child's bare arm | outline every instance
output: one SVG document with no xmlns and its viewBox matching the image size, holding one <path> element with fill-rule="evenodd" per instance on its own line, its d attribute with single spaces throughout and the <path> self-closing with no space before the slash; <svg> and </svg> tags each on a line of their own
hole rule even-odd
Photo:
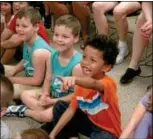
<svg viewBox="0 0 153 139">
<path fill-rule="evenodd" d="M 50 92 L 50 84 L 52 75 L 51 66 L 51 55 L 49 55 L 47 59 L 46 66 L 46 74 L 43 86 L 43 94 L 48 96 Z"/>
<path fill-rule="evenodd" d="M 57 135 L 63 128 L 72 118 L 75 114 L 76 110 L 77 109 L 68 108 L 64 113 L 60 119 L 57 124 L 52 131 L 49 136 L 50 136 L 50 139 L 55 139 L 55 138 Z"/>
<path fill-rule="evenodd" d="M 82 68 L 81 67 L 80 63 L 78 64 L 74 67 L 72 72 L 72 76 L 79 76 L 79 77 L 83 76 Z"/>
<path fill-rule="evenodd" d="M 9 39 L 2 42 L 1 43 L 1 47 L 7 49 L 11 48 L 15 48 L 20 45 L 23 41 L 21 40 L 19 35 L 17 34 L 15 34 L 10 37 L 12 38 L 9 38 Z"/>
<path fill-rule="evenodd" d="M 142 103 L 139 103 L 135 109 L 134 113 L 132 115 L 128 124 L 123 131 L 120 137 L 120 139 L 124 139 L 129 138 L 130 135 L 134 130 L 138 124 L 141 119 L 144 115 L 146 111 L 146 109 L 143 105 Z"/>
<path fill-rule="evenodd" d="M 34 76 L 32 77 L 13 77 L 9 79 L 14 83 L 16 83 L 28 85 L 32 85 L 36 86 L 41 85 L 41 84 L 43 81 L 45 75 L 45 71 L 46 65 L 45 67 L 46 60 L 48 56 L 49 54 L 50 56 L 50 52 L 48 50 L 44 50 L 41 49 L 37 50 L 36 50 L 33 55 L 32 60 L 34 71 Z"/>
<path fill-rule="evenodd" d="M 58 78 L 63 82 L 63 89 L 66 90 L 70 88 L 70 87 L 74 87 L 74 85 L 78 85 L 83 87 L 85 88 L 92 89 L 96 90 L 100 92 L 103 92 L 104 88 L 103 85 L 100 80 L 98 80 L 88 77 L 82 76 L 84 77 L 73 77 L 75 76 L 69 77 L 63 77 L 59 76 Z"/>
<path fill-rule="evenodd" d="M 98 80 L 88 77 L 76 77 L 76 79 L 75 84 L 86 88 L 91 89 L 98 90 L 96 91 L 102 92 L 104 89 L 103 85 L 100 80 Z"/>
<path fill-rule="evenodd" d="M 14 34 L 10 29 L 6 28 L 5 27 L 1 35 L 1 42 L 2 42 L 8 39 Z"/>
<path fill-rule="evenodd" d="M 23 67 L 24 61 L 22 59 L 12 70 L 7 73 L 6 72 L 6 76 L 10 77 L 14 76 L 18 73 L 22 71 L 23 71 Z"/>
<path fill-rule="evenodd" d="M 52 105 L 54 102 L 54 105 L 57 101 L 61 100 L 66 102 L 70 102 L 73 95 L 73 94 L 73 93 L 66 96 L 52 99 L 52 103 L 53 101 Z"/>
</svg>

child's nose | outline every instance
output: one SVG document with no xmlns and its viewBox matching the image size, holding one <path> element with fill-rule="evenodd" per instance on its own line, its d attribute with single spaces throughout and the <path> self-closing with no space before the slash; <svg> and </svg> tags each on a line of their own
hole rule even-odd
<svg viewBox="0 0 153 139">
<path fill-rule="evenodd" d="M 63 40 L 61 36 L 60 35 L 57 39 L 58 41 L 62 41 Z"/>
</svg>

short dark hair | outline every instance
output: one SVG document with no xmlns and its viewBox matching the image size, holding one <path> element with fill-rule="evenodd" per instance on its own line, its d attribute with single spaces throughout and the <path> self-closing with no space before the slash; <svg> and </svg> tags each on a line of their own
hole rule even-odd
<svg viewBox="0 0 153 139">
<path fill-rule="evenodd" d="M 102 52 L 103 56 L 104 63 L 109 65 L 113 65 L 111 66 L 113 67 L 116 61 L 116 58 L 119 52 L 119 50 L 118 50 L 116 41 L 112 40 L 112 39 L 107 37 L 107 36 L 100 34 L 95 34 L 93 35 L 88 37 L 88 38 L 85 43 L 85 47 L 84 48 L 88 46 L 92 46 L 91 47 L 96 49 Z"/>
<path fill-rule="evenodd" d="M 17 18 L 21 19 L 23 17 L 28 17 L 33 25 L 37 25 L 35 24 L 40 23 L 41 17 L 39 12 L 36 8 L 29 6 L 27 7 L 25 7 L 18 12 L 17 14 Z"/>
<path fill-rule="evenodd" d="M 55 25 L 59 26 L 60 25 L 65 25 L 67 27 L 72 29 L 72 32 L 74 36 L 79 36 L 80 34 L 81 29 L 81 25 L 78 19 L 74 16 L 67 14 L 62 16 L 61 16 L 55 21 Z"/>
</svg>

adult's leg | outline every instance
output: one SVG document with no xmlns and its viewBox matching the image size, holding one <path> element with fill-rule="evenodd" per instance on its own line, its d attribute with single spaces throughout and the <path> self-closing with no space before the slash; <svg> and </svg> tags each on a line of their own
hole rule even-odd
<svg viewBox="0 0 153 139">
<path fill-rule="evenodd" d="M 127 42 L 128 30 L 127 15 L 128 15 L 140 9 L 141 7 L 141 6 L 139 2 L 121 2 L 114 8 L 113 13 L 114 17 L 117 28 L 118 33 L 119 37 L 119 41 L 118 46 L 119 50 L 120 50 L 116 60 L 116 64 L 118 64 L 122 62 L 125 56 L 127 56 L 129 52 Z"/>
<path fill-rule="evenodd" d="M 117 28 L 118 33 L 119 37 L 119 40 L 122 41 L 127 41 L 128 28 L 128 24 L 127 19 L 126 17 L 130 14 L 135 12 L 141 8 L 141 6 L 139 2 L 121 2 L 114 8 L 113 13 L 114 17 Z"/>
<path fill-rule="evenodd" d="M 109 31 L 107 19 L 105 15 L 105 13 L 113 9 L 118 3 L 119 2 L 94 2 L 92 5 L 93 15 L 96 26 L 98 30 L 99 35 L 100 34 L 103 34 L 108 36 L 109 35 Z"/>
<path fill-rule="evenodd" d="M 132 57 L 130 63 L 129 68 L 135 69 L 135 71 L 138 67 L 138 63 L 145 49 L 148 45 L 149 44 L 149 40 L 145 39 L 141 34 L 141 30 L 140 30 L 142 25 L 145 23 L 145 20 L 143 16 L 143 12 L 138 19 L 136 28 L 133 38 L 133 42 L 132 53 Z"/>
<path fill-rule="evenodd" d="M 90 11 L 89 4 L 92 2 L 72 2 L 72 6 L 74 15 L 78 18 L 81 24 L 82 28 L 82 34 L 83 40 L 86 40 L 88 36 L 89 23 L 90 19 Z"/>
<path fill-rule="evenodd" d="M 50 9 L 54 16 L 54 20 L 55 20 L 59 17 L 63 15 L 71 13 L 69 6 L 63 2 L 47 2 L 50 4 L 48 5 Z"/>
<path fill-rule="evenodd" d="M 146 40 L 141 34 L 141 30 L 140 30 L 142 25 L 145 23 L 145 18 L 143 13 L 141 12 L 140 16 L 139 16 L 136 24 L 136 28 L 134 33 L 133 40 L 132 53 L 132 57 L 130 62 L 129 67 L 121 78 L 120 81 L 121 83 L 125 84 L 131 82 L 135 76 L 139 75 L 141 73 L 141 69 L 138 67 L 138 63 L 144 51 L 146 46 L 148 45 L 149 41 L 150 40 Z"/>
</svg>

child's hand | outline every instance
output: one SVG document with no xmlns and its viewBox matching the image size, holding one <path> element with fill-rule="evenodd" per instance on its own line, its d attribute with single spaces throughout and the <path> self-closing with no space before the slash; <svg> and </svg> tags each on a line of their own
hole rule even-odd
<svg viewBox="0 0 153 139">
<path fill-rule="evenodd" d="M 50 105 L 55 104 L 55 103 L 54 99 L 50 98 L 50 96 L 46 96 L 45 94 L 41 96 L 39 101 L 39 105 L 44 107 Z"/>
<path fill-rule="evenodd" d="M 76 79 L 76 77 L 66 77 L 58 76 L 57 78 L 61 80 L 63 82 L 61 90 L 67 90 L 72 87 L 74 87 Z"/>
</svg>

